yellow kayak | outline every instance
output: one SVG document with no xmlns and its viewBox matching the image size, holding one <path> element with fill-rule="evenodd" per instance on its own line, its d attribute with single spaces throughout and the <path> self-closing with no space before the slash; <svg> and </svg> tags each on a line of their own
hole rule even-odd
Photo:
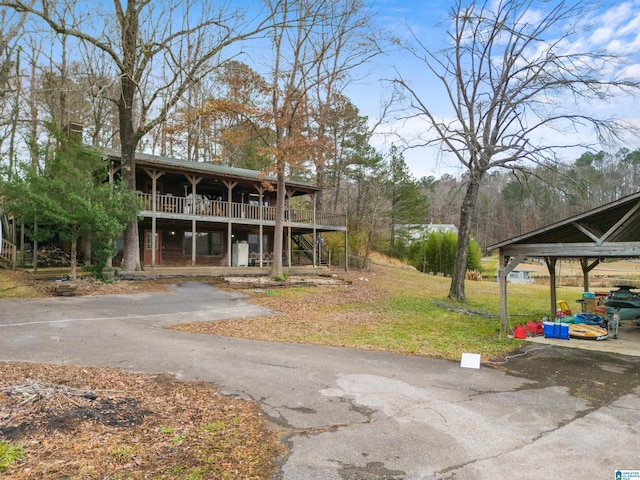
<svg viewBox="0 0 640 480">
<path fill-rule="evenodd" d="M 595 325 L 581 324 L 569 324 L 569 337 L 579 339 L 602 340 L 606 340 L 608 337 L 608 331 L 601 327 Z"/>
</svg>

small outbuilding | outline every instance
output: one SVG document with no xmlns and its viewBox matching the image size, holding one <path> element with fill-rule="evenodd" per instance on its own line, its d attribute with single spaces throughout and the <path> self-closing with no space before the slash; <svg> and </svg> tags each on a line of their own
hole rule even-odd
<svg viewBox="0 0 640 480">
<path fill-rule="evenodd" d="M 550 317 L 554 316 L 556 304 L 556 262 L 562 258 L 572 258 L 579 259 L 582 271 L 584 291 L 589 291 L 589 272 L 606 258 L 625 258 L 640 257 L 640 191 L 602 206 L 525 234 L 489 246 L 488 250 L 498 250 L 499 260 L 498 280 L 500 285 L 500 300 L 501 334 L 506 336 L 509 326 L 507 287 L 510 273 L 523 261 L 528 258 L 542 258 L 547 266 L 550 277 Z"/>
<path fill-rule="evenodd" d="M 519 269 L 515 268 L 508 274 L 507 280 L 509 283 L 518 284 L 531 284 L 535 281 L 531 274 L 535 272 L 535 270 L 523 269 Z"/>
</svg>

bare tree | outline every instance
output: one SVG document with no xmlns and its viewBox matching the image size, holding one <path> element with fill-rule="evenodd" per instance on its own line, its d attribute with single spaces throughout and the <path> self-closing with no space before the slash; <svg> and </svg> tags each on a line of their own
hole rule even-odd
<svg viewBox="0 0 640 480">
<path fill-rule="evenodd" d="M 569 145 L 550 144 L 550 140 L 535 140 L 554 130 L 564 131 L 591 126 L 602 142 L 614 138 L 624 124 L 612 118 L 596 118 L 592 102 L 603 101 L 618 92 L 638 90 L 639 82 L 616 78 L 620 59 L 601 51 L 578 51 L 571 42 L 579 33 L 579 23 L 587 11 L 588 3 L 563 1 L 539 2 L 532 0 L 507 0 L 472 2 L 466 6 L 462 0 L 457 0 L 450 13 L 451 27 L 446 33 L 450 46 L 440 51 L 433 50 L 414 35 L 415 42 L 409 51 L 424 64 L 426 75 L 435 78 L 444 89 L 449 110 L 453 113 L 453 118 L 445 119 L 429 103 L 434 91 L 423 94 L 402 75 L 393 81 L 407 93 L 411 103 L 411 116 L 426 120 L 431 137 L 424 140 L 423 145 L 437 144 L 458 160 L 466 170 L 466 188 L 460 211 L 458 244 L 449 298 L 465 301 L 464 286 L 472 224 L 480 186 L 486 173 L 493 168 L 526 169 L 526 165 L 552 159 L 556 150 Z M 590 111 L 580 107 L 586 104 Z"/>
<path fill-rule="evenodd" d="M 261 170 L 264 165 L 270 163 L 270 157 L 260 156 L 257 152 L 257 147 L 269 143 L 263 130 L 267 127 L 262 119 L 270 96 L 270 84 L 247 64 L 233 60 L 228 62 L 206 81 L 191 88 L 164 123 L 156 129 L 155 143 L 164 149 L 168 148 L 179 150 L 181 156 L 193 161 L 200 161 L 256 170 Z"/>
<path fill-rule="evenodd" d="M 4 152 L 4 142 L 8 143 L 6 154 L 8 165 L 8 171 L 12 172 L 15 166 L 16 150 L 15 146 L 18 135 L 18 130 L 20 103 L 20 93 L 23 87 L 20 74 L 21 60 L 20 42 L 23 36 L 23 27 L 26 20 L 26 14 L 0 8 L 0 98 L 2 102 L 0 109 L 1 114 L 0 129 L 0 151 Z"/>
<path fill-rule="evenodd" d="M 123 176 L 130 188 L 135 190 L 135 154 L 140 140 L 162 120 L 193 83 L 198 82 L 221 64 L 223 51 L 246 40 L 265 29 L 264 19 L 244 18 L 241 9 L 233 9 L 226 3 L 210 2 L 206 0 L 129 0 L 123 4 L 122 0 L 113 0 L 113 9 L 107 9 L 103 3 L 99 13 L 87 9 L 94 4 L 72 0 L 34 3 L 20 0 L 1 0 L 0 5 L 31 14 L 43 21 L 57 34 L 75 37 L 91 48 L 103 52 L 110 61 L 112 77 L 118 79 L 118 96 L 111 98 L 118 110 L 119 134 Z M 140 269 L 139 239 L 137 221 L 128 223 L 124 240 L 124 266 L 130 270 Z"/>
<path fill-rule="evenodd" d="M 3 9 L 0 12 L 0 97 L 4 96 L 6 86 L 9 80 L 10 73 L 12 68 L 15 64 L 15 57 L 18 46 L 17 40 L 21 37 L 24 24 L 26 20 L 26 15 L 21 12 L 17 12 L 13 16 L 11 11 Z M 30 4 L 35 3 L 35 0 L 31 0 Z"/>
<path fill-rule="evenodd" d="M 275 133 L 275 140 L 271 153 L 275 161 L 275 171 L 277 183 L 276 219 L 273 248 L 275 252 L 281 252 L 284 241 L 283 229 L 286 194 L 285 175 L 315 158 L 320 158 L 317 151 L 328 143 L 325 134 L 327 117 L 321 114 L 322 127 L 317 129 L 316 135 L 311 135 L 308 114 L 315 96 L 320 101 L 329 101 L 348 76 L 348 72 L 379 51 L 371 37 L 364 34 L 369 27 L 369 17 L 362 0 L 266 0 L 279 26 L 275 25 L 272 38 L 273 56 L 271 71 L 272 92 L 270 117 Z M 271 275 L 276 277 L 282 275 L 283 264 L 281 255 L 275 255 Z"/>
</svg>

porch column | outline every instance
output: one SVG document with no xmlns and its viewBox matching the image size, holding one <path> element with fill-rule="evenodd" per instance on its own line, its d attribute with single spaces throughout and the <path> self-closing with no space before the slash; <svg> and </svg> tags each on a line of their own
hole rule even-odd
<svg viewBox="0 0 640 480">
<path fill-rule="evenodd" d="M 151 209 L 153 213 L 151 218 L 152 222 L 151 235 L 152 239 L 151 258 L 151 267 L 156 267 L 156 254 L 158 243 L 156 240 L 157 236 L 157 220 L 156 216 L 157 206 L 157 179 L 161 177 L 165 173 L 152 170 L 145 170 L 147 174 L 152 180 L 152 202 Z"/>
<path fill-rule="evenodd" d="M 192 267 L 196 267 L 196 252 L 197 244 L 196 233 L 197 235 L 196 226 L 196 221 L 194 217 L 192 220 L 192 256 L 191 263 Z"/>
<path fill-rule="evenodd" d="M 348 271 L 348 233 L 346 229 L 345 232 L 344 244 L 345 258 L 345 271 Z"/>
<path fill-rule="evenodd" d="M 264 251 L 263 238 L 263 230 L 264 214 L 263 197 L 265 189 L 261 186 L 259 186 L 255 189 L 257 189 L 259 197 L 259 209 L 258 207 L 259 215 L 259 256 L 258 265 L 261 269 L 263 266 L 263 255 Z"/>
<path fill-rule="evenodd" d="M 313 245 L 313 264 L 314 268 L 319 266 L 319 246 L 320 244 L 318 236 L 316 227 L 314 225 L 312 233 L 313 237 L 312 241 Z"/>
<path fill-rule="evenodd" d="M 288 248 L 287 246 L 288 254 L 288 267 L 291 268 L 292 264 L 292 240 L 291 225 L 289 225 L 288 228 Z"/>
<path fill-rule="evenodd" d="M 316 217 L 316 194 L 312 194 L 313 208 L 313 241 L 312 239 L 313 247 L 313 264 L 314 268 L 319 266 L 318 257 L 319 257 L 318 253 L 319 249 L 319 242 L 317 238 Z"/>
<path fill-rule="evenodd" d="M 223 183 L 227 188 L 227 205 L 228 229 L 227 247 L 228 267 L 232 267 L 232 219 L 232 196 L 233 188 L 239 183 L 225 180 Z"/>
</svg>

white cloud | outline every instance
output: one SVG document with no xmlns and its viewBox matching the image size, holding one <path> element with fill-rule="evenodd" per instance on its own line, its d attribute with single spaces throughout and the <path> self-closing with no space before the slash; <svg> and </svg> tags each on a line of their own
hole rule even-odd
<svg viewBox="0 0 640 480">
<path fill-rule="evenodd" d="M 640 79 L 640 63 L 634 63 L 636 64 L 629 65 L 622 69 L 619 73 L 619 78 L 624 79 L 636 80 Z"/>
<path fill-rule="evenodd" d="M 623 66 L 603 65 L 600 73 L 602 79 L 617 78 L 640 80 L 640 0 L 626 0 L 621 2 L 603 1 L 599 10 L 593 10 L 581 20 L 595 29 L 584 29 L 580 35 L 572 36 L 556 45 L 563 54 L 594 52 L 599 50 L 623 57 L 629 63 Z M 430 49 L 437 50 L 445 38 L 443 21 L 454 0 L 429 1 L 419 0 L 377 0 L 384 8 L 384 24 L 393 28 L 397 34 L 408 31 L 408 25 Z M 400 52 L 395 52 L 391 59 L 402 76 L 415 88 L 423 102 L 440 117 L 447 117 L 453 113 L 440 84 L 428 73 L 427 66 Z M 640 98 L 618 92 L 603 101 L 595 100 L 571 107 L 566 98 L 559 99 L 559 106 L 575 109 L 603 118 L 615 117 L 640 127 Z M 410 148 L 404 152 L 405 161 L 417 178 L 432 175 L 438 177 L 446 173 L 461 174 L 461 166 L 455 158 L 434 146 Z M 402 146 L 414 146 L 425 140 L 429 132 L 428 124 L 423 120 L 414 117 L 401 121 L 390 121 L 371 142 L 382 152 L 386 152 L 392 143 L 401 146 L 399 136 L 403 138 Z M 593 145 L 598 148 L 597 139 L 591 129 L 586 128 L 569 128 L 558 130 L 546 129 L 539 131 L 533 142 L 543 142 L 548 145 Z M 356 103 L 363 113 L 375 120 L 376 106 L 366 105 L 376 101 L 376 96 L 369 90 L 359 93 Z M 584 150 L 584 146 L 572 149 L 557 149 L 557 156 L 573 162 Z M 544 2 L 532 3 L 537 7 L 527 12 L 526 22 L 539 22 L 543 14 Z M 380 70 L 376 72 L 381 78 L 392 78 L 396 76 L 394 71 L 386 65 L 380 65 Z M 637 137 L 629 136 L 625 146 L 633 149 L 638 147 Z M 549 41 L 556 40 L 565 33 L 558 28 L 556 38 Z"/>
<path fill-rule="evenodd" d="M 602 27 L 597 29 L 591 37 L 590 40 L 596 44 L 601 44 L 606 43 L 610 39 L 614 32 L 612 28 L 608 27 Z"/>
</svg>

